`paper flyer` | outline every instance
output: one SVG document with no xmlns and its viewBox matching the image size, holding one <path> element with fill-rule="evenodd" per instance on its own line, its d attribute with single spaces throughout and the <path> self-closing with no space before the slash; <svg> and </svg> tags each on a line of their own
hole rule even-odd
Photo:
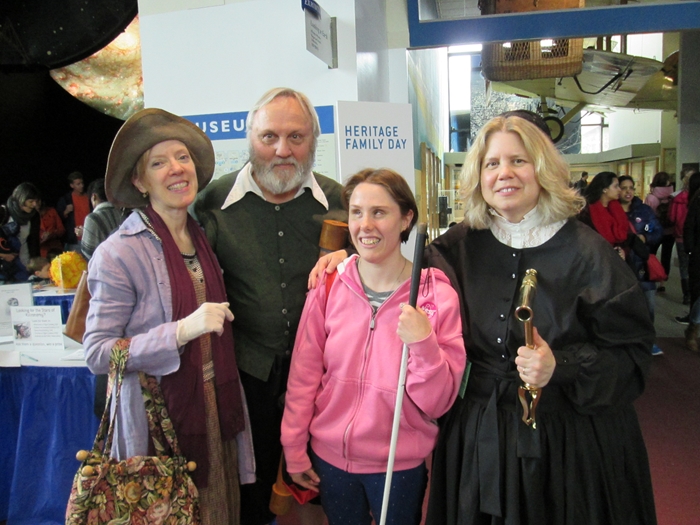
<svg viewBox="0 0 700 525">
<path fill-rule="evenodd" d="M 33 350 L 42 349 L 64 349 L 61 315 L 59 306 L 32 306 L 28 307 L 11 307 L 11 319 L 15 349 L 29 348 Z"/>
<path fill-rule="evenodd" d="M 0 367 L 20 367 L 21 365 L 20 352 L 13 350 L 6 351 L 0 347 Z"/>
<path fill-rule="evenodd" d="M 0 337 L 5 337 L 9 338 L 13 336 L 13 330 L 11 320 L 11 308 L 16 306 L 31 307 L 33 303 L 32 287 L 31 283 L 21 283 L 19 284 L 10 284 L 0 285 Z"/>
</svg>

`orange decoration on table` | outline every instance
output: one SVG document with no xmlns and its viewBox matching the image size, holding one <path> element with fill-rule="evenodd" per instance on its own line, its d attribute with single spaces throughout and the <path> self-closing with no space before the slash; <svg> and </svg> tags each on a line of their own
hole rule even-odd
<svg viewBox="0 0 700 525">
<path fill-rule="evenodd" d="M 76 252 L 66 252 L 54 258 L 51 263 L 50 268 L 50 276 L 52 283 L 56 286 L 64 288 L 76 288 L 80 280 L 83 271 L 87 269 L 87 263 L 84 257 Z"/>
</svg>

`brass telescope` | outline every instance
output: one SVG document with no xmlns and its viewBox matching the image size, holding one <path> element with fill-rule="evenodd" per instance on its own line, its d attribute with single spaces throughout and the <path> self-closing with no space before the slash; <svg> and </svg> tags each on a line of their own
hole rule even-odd
<svg viewBox="0 0 700 525">
<path fill-rule="evenodd" d="M 319 242 L 319 258 L 334 251 L 343 249 L 347 246 L 348 224 L 335 220 L 327 219 L 323 221 Z M 269 508 L 272 513 L 278 516 L 286 515 L 291 509 L 295 497 L 289 488 L 285 481 L 286 465 L 284 454 L 282 454 L 276 480 L 272 487 Z"/>
<path fill-rule="evenodd" d="M 525 338 L 525 345 L 529 348 L 534 348 L 534 342 L 532 322 L 534 314 L 531 305 L 533 299 L 536 291 L 537 281 L 537 271 L 533 269 L 527 269 L 520 288 L 520 295 L 519 304 L 514 313 L 517 320 L 523 323 Z M 536 430 L 535 411 L 541 395 L 541 388 L 531 386 L 527 383 L 523 383 L 518 390 L 518 394 L 520 402 L 523 408 L 523 413 L 522 420 L 529 426 Z M 530 401 L 528 404 L 527 397 L 528 393 L 530 397 Z"/>
</svg>

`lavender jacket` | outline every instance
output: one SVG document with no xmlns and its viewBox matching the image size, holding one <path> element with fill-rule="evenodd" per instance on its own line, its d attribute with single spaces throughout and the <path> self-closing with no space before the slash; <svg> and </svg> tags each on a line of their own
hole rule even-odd
<svg viewBox="0 0 700 525">
<path fill-rule="evenodd" d="M 176 338 L 176 322 L 172 321 L 172 299 L 171 286 L 161 244 L 148 230 L 139 215 L 133 212 L 115 233 L 98 246 L 89 262 L 88 273 L 88 287 L 92 297 L 86 323 L 86 332 L 83 340 L 88 367 L 95 375 L 108 373 L 111 349 L 118 339 L 131 337 L 131 345 L 117 413 L 112 453 L 120 459 L 148 453 L 148 425 L 137 372 L 142 371 L 158 377 L 175 372 L 180 367 L 180 351 Z M 241 483 L 250 483 L 255 481 L 252 442 L 246 408 L 246 428 L 237 438 L 239 449 L 239 474 Z"/>
</svg>

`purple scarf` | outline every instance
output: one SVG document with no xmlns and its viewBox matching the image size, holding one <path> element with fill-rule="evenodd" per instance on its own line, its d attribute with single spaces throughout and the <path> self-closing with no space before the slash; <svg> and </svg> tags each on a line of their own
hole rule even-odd
<svg viewBox="0 0 700 525">
<path fill-rule="evenodd" d="M 207 486 L 209 467 L 200 338 L 187 343 L 181 355 L 181 366 L 176 372 L 162 377 L 160 384 L 182 453 L 187 459 L 197 462 L 197 469 L 191 474 L 197 487 L 202 488 Z M 212 333 L 210 337 L 215 373 L 216 394 L 221 437 L 224 442 L 233 439 L 245 427 L 231 324 L 225 322 L 222 336 Z M 146 223 L 161 240 L 172 290 L 172 321 L 178 321 L 198 309 L 194 286 L 182 256 L 169 230 L 157 212 L 150 205 L 140 212 Z M 192 217 L 188 215 L 187 226 L 205 277 L 207 302 L 227 302 L 226 292 L 220 267 L 202 230 Z"/>
</svg>

